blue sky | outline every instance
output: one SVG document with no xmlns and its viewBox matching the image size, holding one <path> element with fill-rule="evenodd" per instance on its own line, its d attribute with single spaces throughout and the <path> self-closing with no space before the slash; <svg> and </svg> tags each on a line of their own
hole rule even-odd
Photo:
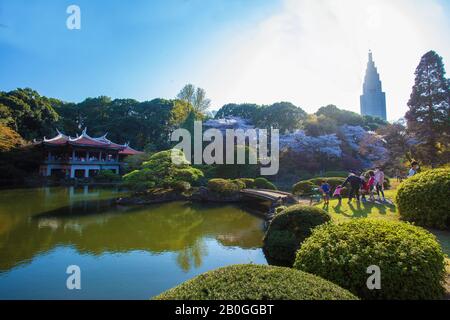
<svg viewBox="0 0 450 320">
<path fill-rule="evenodd" d="M 0 0 L 0 90 L 6 91 L 21 87 L 30 87 L 45 95 L 60 98 L 67 101 L 80 101 L 87 97 L 103 95 L 119 98 L 152 99 L 158 97 L 173 98 L 183 85 L 190 82 L 206 89 L 215 109 L 229 102 L 272 103 L 278 101 L 290 101 L 313 113 L 318 107 L 331 103 L 350 110 L 359 112 L 359 103 L 368 49 L 372 49 L 387 96 L 389 120 L 397 119 L 404 114 L 414 78 L 414 70 L 423 54 L 432 48 L 444 57 L 444 64 L 450 62 L 450 45 L 448 39 L 450 28 L 450 1 L 442 0 L 179 0 L 70 0 Z M 81 8 L 81 30 L 67 30 L 66 25 L 66 8 L 73 3 Z"/>
<path fill-rule="evenodd" d="M 173 97 L 180 88 L 191 79 L 206 57 L 212 55 L 235 30 L 264 17 L 277 7 L 277 1 L 253 0 L 166 0 L 162 1 L 84 0 L 59 1 L 54 0 L 0 0 L 0 22 L 4 27 L 0 28 L 0 57 L 1 65 L 0 82 L 1 90 L 9 90 L 19 87 L 29 86 L 45 94 L 77 102 L 88 96 L 107 95 L 115 97 L 131 97 L 139 99 L 148 99 L 161 96 Z M 67 30 L 66 25 L 66 8 L 73 3 L 81 8 L 81 30 Z"/>
</svg>

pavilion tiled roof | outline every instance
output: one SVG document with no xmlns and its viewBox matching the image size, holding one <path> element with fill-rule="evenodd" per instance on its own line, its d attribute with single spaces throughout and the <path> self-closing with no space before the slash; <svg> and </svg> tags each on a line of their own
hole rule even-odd
<svg viewBox="0 0 450 320">
<path fill-rule="evenodd" d="M 56 146 L 70 145 L 84 147 L 100 148 L 104 149 L 119 150 L 120 154 L 129 155 L 139 154 L 140 152 L 129 147 L 128 144 L 121 145 L 113 142 L 107 139 L 105 134 L 104 136 L 96 138 L 90 137 L 87 133 L 87 128 L 83 130 L 82 134 L 74 138 L 66 135 L 57 130 L 58 134 L 57 136 L 51 139 L 46 139 L 44 136 L 44 140 L 41 143 L 45 145 Z"/>
<path fill-rule="evenodd" d="M 138 151 L 128 146 L 123 150 L 118 153 L 124 155 L 133 155 L 142 154 L 145 152 Z"/>
</svg>

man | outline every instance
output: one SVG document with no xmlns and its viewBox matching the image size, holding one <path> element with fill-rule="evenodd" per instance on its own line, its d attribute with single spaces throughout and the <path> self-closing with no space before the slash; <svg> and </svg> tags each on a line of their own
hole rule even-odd
<svg viewBox="0 0 450 320">
<path fill-rule="evenodd" d="M 408 178 L 409 178 L 415 175 L 416 174 L 419 167 L 417 162 L 415 161 L 414 160 L 411 164 L 411 167 L 408 174 Z"/>
<path fill-rule="evenodd" d="M 380 194 L 380 192 L 383 198 L 383 201 L 385 201 L 384 188 L 384 181 L 385 177 L 384 173 L 381 168 L 382 167 L 377 167 L 374 173 L 375 173 L 375 185 L 378 198 L 379 201 L 381 201 Z"/>
<path fill-rule="evenodd" d="M 356 175 L 352 172 L 350 172 L 350 174 L 345 181 L 342 186 L 343 188 L 348 183 L 350 184 L 350 188 L 349 197 L 348 203 L 350 203 L 354 196 L 359 203 L 359 191 L 362 184 L 362 180 Z"/>
</svg>

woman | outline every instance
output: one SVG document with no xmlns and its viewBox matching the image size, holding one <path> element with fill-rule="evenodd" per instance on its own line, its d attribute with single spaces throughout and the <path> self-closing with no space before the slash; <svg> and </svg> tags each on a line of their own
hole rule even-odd
<svg viewBox="0 0 450 320">
<path fill-rule="evenodd" d="M 385 200 L 384 189 L 384 181 L 385 177 L 384 173 L 380 167 L 377 167 L 375 171 L 375 185 L 378 198 L 379 201 L 381 201 L 380 192 L 383 198 L 383 201 L 387 201 Z"/>
</svg>

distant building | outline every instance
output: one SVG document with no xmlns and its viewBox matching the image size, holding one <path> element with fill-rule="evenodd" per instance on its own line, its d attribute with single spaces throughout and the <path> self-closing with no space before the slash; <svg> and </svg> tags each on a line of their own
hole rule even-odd
<svg viewBox="0 0 450 320">
<path fill-rule="evenodd" d="M 48 177 L 52 176 L 74 178 L 88 178 L 94 176 L 103 170 L 109 170 L 115 173 L 119 174 L 125 157 L 131 155 L 141 154 L 142 152 L 134 150 L 126 144 L 124 145 L 117 144 L 107 139 L 105 135 L 98 138 L 92 138 L 87 133 L 87 128 L 82 133 L 74 139 L 58 131 L 58 135 L 51 139 L 44 138 L 44 141 L 36 142 L 36 146 L 41 147 L 43 158 L 40 168 L 40 175 Z"/>
<path fill-rule="evenodd" d="M 378 117 L 387 120 L 386 111 L 386 99 L 385 94 L 382 90 L 382 85 L 378 71 L 373 60 L 372 53 L 373 52 L 369 51 L 369 60 L 367 66 L 365 78 L 363 88 L 363 95 L 361 95 L 360 100 L 361 115 L 368 115 Z"/>
</svg>

